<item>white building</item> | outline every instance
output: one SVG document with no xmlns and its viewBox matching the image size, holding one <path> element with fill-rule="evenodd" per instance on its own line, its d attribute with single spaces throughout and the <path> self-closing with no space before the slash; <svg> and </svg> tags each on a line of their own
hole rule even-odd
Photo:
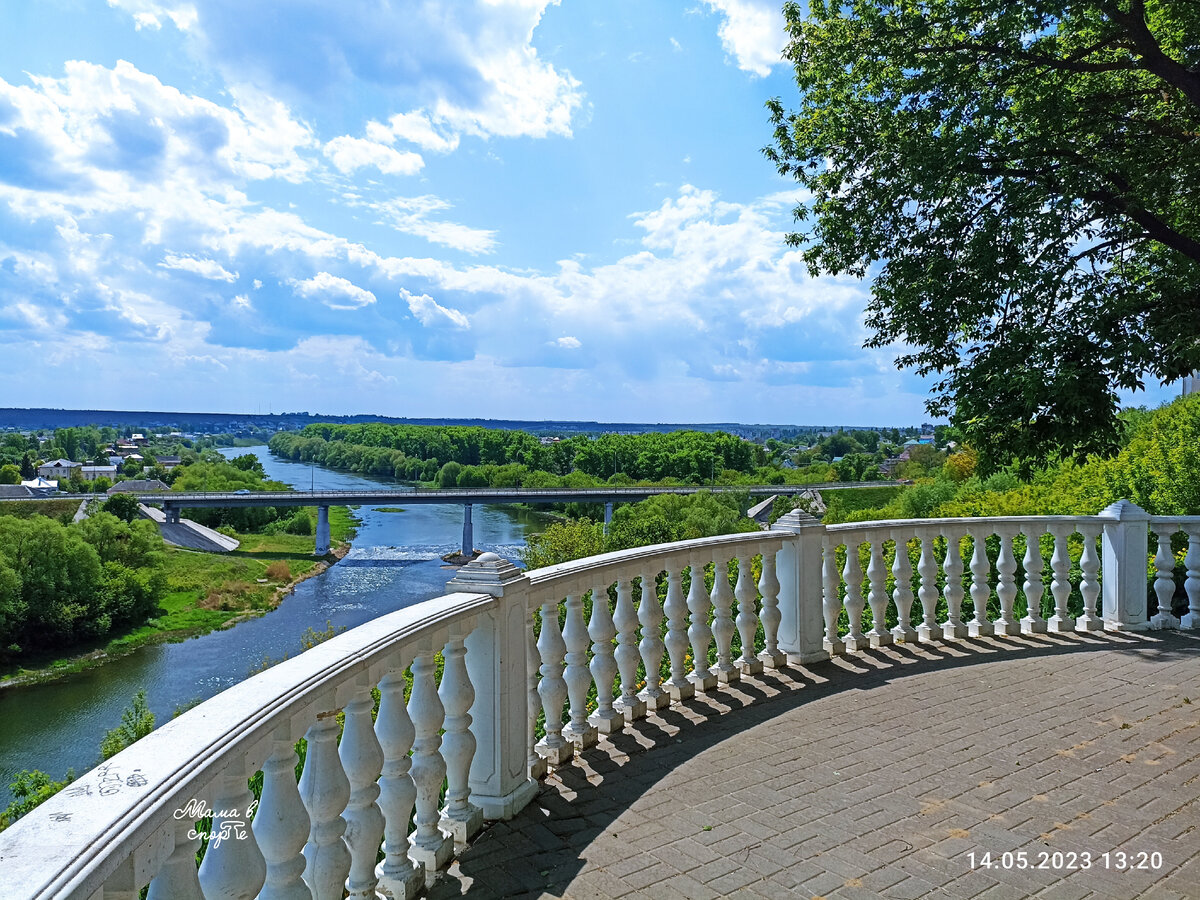
<svg viewBox="0 0 1200 900">
<path fill-rule="evenodd" d="M 44 463 L 38 467 L 38 476 L 43 479 L 56 480 L 69 480 L 73 472 L 77 471 L 82 468 L 81 464 L 67 459 L 58 459 Z"/>
</svg>

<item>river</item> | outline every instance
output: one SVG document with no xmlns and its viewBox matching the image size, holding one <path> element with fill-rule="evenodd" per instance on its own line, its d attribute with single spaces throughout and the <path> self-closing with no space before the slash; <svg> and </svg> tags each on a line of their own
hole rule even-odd
<svg viewBox="0 0 1200 900">
<path fill-rule="evenodd" d="M 39 769 L 58 779 L 71 767 L 80 775 L 99 762 L 99 743 L 107 731 L 120 723 L 121 714 L 139 688 L 144 688 L 159 725 L 170 720 L 177 707 L 211 696 L 239 682 L 267 656 L 277 659 L 300 652 L 300 638 L 309 627 L 322 631 L 328 622 L 348 629 L 380 615 L 440 595 L 453 572 L 443 566 L 441 555 L 459 549 L 462 530 L 462 507 L 418 504 L 387 512 L 364 506 L 355 513 L 361 521 L 350 553 L 334 567 L 302 583 L 270 613 L 226 629 L 180 642 L 152 645 L 88 671 L 48 683 L 0 690 L 0 809 L 12 799 L 7 786 L 21 769 Z M 546 518 L 540 514 L 504 506 L 476 507 L 473 517 L 475 545 L 515 560 L 528 535 L 543 529 Z M 395 482 L 309 466 L 274 457 L 265 446 L 222 450 L 228 456 L 254 452 L 263 464 L 268 477 L 302 489 L 396 488 Z"/>
</svg>

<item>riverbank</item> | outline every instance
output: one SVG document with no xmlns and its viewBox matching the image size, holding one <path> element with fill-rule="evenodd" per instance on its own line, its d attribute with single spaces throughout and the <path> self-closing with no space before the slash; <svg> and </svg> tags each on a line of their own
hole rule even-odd
<svg viewBox="0 0 1200 900">
<path fill-rule="evenodd" d="M 347 507 L 330 508 L 331 552 L 318 559 L 312 553 L 313 537 L 287 534 L 236 534 L 242 546 L 228 554 L 212 554 L 170 547 L 166 550 L 165 571 L 169 590 L 159 605 L 160 614 L 127 634 L 109 639 L 104 645 L 66 657 L 47 656 L 0 672 L 0 689 L 46 682 L 103 665 L 151 643 L 176 642 L 234 625 L 273 610 L 300 583 L 325 571 L 348 553 L 358 521 Z"/>
</svg>

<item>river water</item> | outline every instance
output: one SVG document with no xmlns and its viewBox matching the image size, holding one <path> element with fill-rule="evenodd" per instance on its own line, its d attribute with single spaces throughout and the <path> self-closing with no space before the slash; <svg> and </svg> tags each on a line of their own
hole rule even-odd
<svg viewBox="0 0 1200 900">
<path fill-rule="evenodd" d="M 462 528 L 462 507 L 420 504 L 385 512 L 364 505 L 355 512 L 361 523 L 348 556 L 325 572 L 305 581 L 272 612 L 229 628 L 178 643 L 151 645 L 96 668 L 51 683 L 0 690 L 0 809 L 12 798 L 7 786 L 21 769 L 40 769 L 58 779 L 71 767 L 80 775 L 99 762 L 99 744 L 106 731 L 116 726 L 138 688 L 144 688 L 159 725 L 169 720 L 178 707 L 213 695 L 243 680 L 267 656 L 276 659 L 297 654 L 306 629 L 324 630 L 327 622 L 348 629 L 378 616 L 442 594 L 454 571 L 445 568 L 440 556 L 460 548 Z M 528 535 L 543 529 L 546 519 L 539 514 L 506 506 L 475 507 L 473 518 L 475 546 L 515 560 Z M 396 488 L 397 483 L 282 460 L 262 446 L 222 451 L 228 456 L 255 452 L 270 477 L 301 489 Z"/>
</svg>

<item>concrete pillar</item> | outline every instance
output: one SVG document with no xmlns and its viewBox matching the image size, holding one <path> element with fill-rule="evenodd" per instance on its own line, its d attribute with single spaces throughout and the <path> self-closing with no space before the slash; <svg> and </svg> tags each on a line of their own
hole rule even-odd
<svg viewBox="0 0 1200 900">
<path fill-rule="evenodd" d="M 317 508 L 318 512 L 315 541 L 315 555 L 322 556 L 328 553 L 330 548 L 329 506 L 324 505 Z"/>
<path fill-rule="evenodd" d="M 830 659 L 823 646 L 824 630 L 823 602 L 822 543 L 826 528 L 819 520 L 800 510 L 794 510 L 778 520 L 771 528 L 772 532 L 791 532 L 778 555 L 776 573 L 780 586 L 778 597 L 780 620 L 778 631 L 778 648 L 786 654 L 789 664 L 805 664 Z"/>
<path fill-rule="evenodd" d="M 462 540 L 462 555 L 469 556 L 472 554 L 474 549 L 472 515 L 472 504 L 464 504 L 464 516 Z"/>
<path fill-rule="evenodd" d="M 610 526 L 612 518 L 613 508 L 613 502 L 608 500 L 605 504 L 603 532 L 607 536 L 610 531 Z"/>
<path fill-rule="evenodd" d="M 170 505 L 164 503 L 163 510 L 166 524 L 178 524 L 180 520 L 180 511 L 178 507 Z"/>
<path fill-rule="evenodd" d="M 1150 627 L 1147 611 L 1147 568 L 1149 513 L 1127 500 L 1120 500 L 1103 510 L 1099 516 L 1105 520 L 1102 543 L 1102 616 L 1105 630 L 1117 631 L 1142 631 Z"/>
<path fill-rule="evenodd" d="M 514 565 L 489 551 L 461 569 L 447 585 L 447 591 L 492 594 L 499 602 L 480 614 L 477 626 L 466 638 L 466 666 L 476 696 L 470 712 L 476 748 L 469 772 L 470 802 L 482 810 L 485 819 L 510 819 L 526 806 L 535 795 L 538 784 L 529 774 L 529 693 L 527 647 L 529 629 L 533 626 L 526 601 L 528 586 L 526 578 Z"/>
</svg>

